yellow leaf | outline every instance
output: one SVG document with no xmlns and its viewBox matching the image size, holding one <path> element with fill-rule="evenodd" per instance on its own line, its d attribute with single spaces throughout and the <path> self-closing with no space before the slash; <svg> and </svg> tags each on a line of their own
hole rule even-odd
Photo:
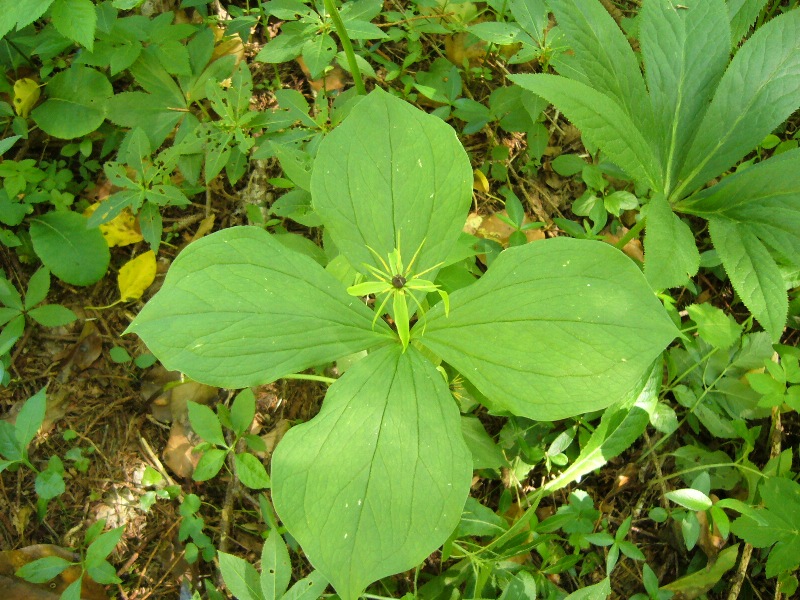
<svg viewBox="0 0 800 600">
<path fill-rule="evenodd" d="M 40 88 L 38 84 L 35 80 L 28 78 L 22 78 L 14 82 L 14 97 L 13 102 L 16 113 L 23 118 L 27 118 L 31 110 L 39 99 L 41 94 Z"/>
<path fill-rule="evenodd" d="M 112 220 L 99 226 L 99 228 L 105 239 L 109 247 L 129 245 L 143 240 L 143 237 L 136 227 L 136 219 L 130 210 L 126 208 Z M 89 217 L 100 206 L 100 202 L 90 205 L 84 212 L 84 216 Z"/>
<path fill-rule="evenodd" d="M 123 265 L 118 276 L 118 286 L 120 290 L 122 301 L 127 301 L 139 299 L 147 288 L 153 283 L 156 273 L 156 261 L 154 252 L 151 250 L 142 254 Z"/>
</svg>

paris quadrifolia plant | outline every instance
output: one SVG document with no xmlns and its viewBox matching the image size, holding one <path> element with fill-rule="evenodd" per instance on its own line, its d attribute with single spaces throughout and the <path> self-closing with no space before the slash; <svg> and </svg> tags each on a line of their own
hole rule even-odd
<svg viewBox="0 0 800 600">
<path fill-rule="evenodd" d="M 290 430 L 276 448 L 271 464 L 272 496 L 277 514 L 311 562 L 345 600 L 355 600 L 372 581 L 415 567 L 449 538 L 459 522 L 471 483 L 473 459 L 462 435 L 459 408 L 438 367 L 445 365 L 480 391 L 490 411 L 550 421 L 602 409 L 638 395 L 663 350 L 679 332 L 636 265 L 617 249 L 602 242 L 557 238 L 504 250 L 479 280 L 446 296 L 436 278 L 441 269 L 460 259 L 456 244 L 471 203 L 472 172 L 468 156 L 448 124 L 379 89 L 359 101 L 347 118 L 320 143 L 310 179 L 313 205 L 337 251 L 362 278 L 344 282 L 310 258 L 284 246 L 273 235 L 257 227 L 237 227 L 217 232 L 187 246 L 173 263 L 163 285 L 130 326 L 166 366 L 207 384 L 231 388 L 260 385 L 366 350 L 365 355 L 331 385 L 318 416 Z M 374 310 L 358 296 L 375 295 Z"/>
<path fill-rule="evenodd" d="M 397 333 L 404 350 L 408 347 L 410 336 L 410 321 L 407 298 L 411 299 L 417 308 L 417 312 L 424 318 L 424 308 L 413 292 L 438 293 L 444 305 L 445 315 L 449 315 L 449 295 L 437 285 L 430 281 L 421 279 L 422 275 L 440 267 L 442 262 L 414 275 L 412 269 L 424 243 L 424 239 L 404 270 L 400 246 L 400 232 L 398 232 L 398 246 L 388 254 L 388 264 L 373 248 L 369 249 L 382 266 L 383 270 L 365 262 L 364 266 L 376 280 L 363 282 L 347 288 L 348 294 L 355 296 L 375 295 L 383 298 L 373 317 L 373 329 L 378 318 L 384 314 L 384 310 L 391 297 L 392 303 L 393 315 Z"/>
</svg>

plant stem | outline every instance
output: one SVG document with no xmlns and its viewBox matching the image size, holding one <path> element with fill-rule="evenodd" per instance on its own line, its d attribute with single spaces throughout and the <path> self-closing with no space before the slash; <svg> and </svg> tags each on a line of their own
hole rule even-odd
<svg viewBox="0 0 800 600">
<path fill-rule="evenodd" d="M 628 242 L 637 237 L 646 224 L 646 218 L 642 217 L 615 245 L 615 247 L 619 249 L 623 249 Z"/>
<path fill-rule="evenodd" d="M 330 385 L 337 381 L 336 379 L 327 377 L 307 374 L 292 374 L 281 377 L 282 379 L 305 380 L 321 382 L 326 383 Z"/>
<path fill-rule="evenodd" d="M 366 90 L 360 70 L 357 64 L 355 54 L 350 39 L 343 22 L 333 0 L 324 0 L 324 4 L 326 9 L 330 15 L 346 56 L 354 81 L 358 95 L 366 95 Z"/>
</svg>

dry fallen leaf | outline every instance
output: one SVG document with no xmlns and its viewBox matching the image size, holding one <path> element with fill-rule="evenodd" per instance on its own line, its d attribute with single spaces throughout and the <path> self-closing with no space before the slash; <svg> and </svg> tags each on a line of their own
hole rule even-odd
<svg viewBox="0 0 800 600">
<path fill-rule="evenodd" d="M 43 544 L 30 546 L 21 549 L 0 552 L 0 588 L 4 595 L 4 600 L 32 600 L 58 598 L 63 591 L 80 576 L 82 571 L 79 566 L 71 566 L 49 582 L 41 584 L 32 584 L 14 576 L 15 572 L 24 565 L 38 559 L 53 556 L 57 556 L 69 561 L 75 561 L 80 558 L 73 553 L 59 546 Z M 102 586 L 85 576 L 82 581 L 81 598 L 85 600 L 107 600 L 107 596 Z"/>
<path fill-rule="evenodd" d="M 143 240 L 143 237 L 137 225 L 136 219 L 130 210 L 126 208 L 118 215 L 108 222 L 99 226 L 100 230 L 104 237 L 109 247 L 129 245 Z M 84 212 L 84 216 L 89 217 L 101 206 L 101 202 L 96 202 L 88 207 Z"/>
<path fill-rule="evenodd" d="M 120 270 L 118 277 L 118 285 L 121 295 L 122 301 L 129 301 L 139 299 L 147 288 L 152 284 L 155 278 L 157 266 L 154 252 L 150 250 L 138 256 L 125 264 Z"/>
</svg>

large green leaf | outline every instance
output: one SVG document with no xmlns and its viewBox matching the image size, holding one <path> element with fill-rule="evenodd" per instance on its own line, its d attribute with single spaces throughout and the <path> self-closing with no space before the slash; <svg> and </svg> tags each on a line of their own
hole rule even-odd
<svg viewBox="0 0 800 600">
<path fill-rule="evenodd" d="M 730 55 L 730 28 L 724 0 L 708 0 L 692 3 L 687 7 L 677 11 L 672 0 L 650 0 L 644 4 L 641 14 L 640 39 L 655 127 L 665 178 L 663 191 L 668 197 L 693 139 L 714 91 L 728 64 Z"/>
<path fill-rule="evenodd" d="M 723 217 L 711 217 L 709 221 L 709 229 L 713 243 L 734 288 L 743 302 L 770 335 L 774 342 L 778 342 L 786 321 L 788 309 L 788 297 L 784 281 L 779 268 L 765 246 L 747 224 L 741 224 Z"/>
<path fill-rule="evenodd" d="M 708 218 L 719 216 L 736 222 L 751 231 L 785 262 L 800 267 L 800 148 L 781 154 L 724 178 L 720 183 L 705 190 L 676 205 L 676 210 Z"/>
<path fill-rule="evenodd" d="M 323 220 L 335 244 L 357 270 L 367 272 L 362 264 L 381 265 L 366 247 L 371 247 L 384 259 L 400 243 L 404 263 L 408 263 L 415 251 L 425 242 L 414 269 L 416 273 L 444 261 L 458 237 L 471 201 L 472 172 L 468 158 L 450 125 L 377 88 L 357 105 L 343 123 L 321 142 L 314 164 L 311 185 L 314 208 Z"/>
<path fill-rule="evenodd" d="M 371 581 L 413 568 L 445 541 L 458 524 L 469 489 L 473 461 L 460 433 L 460 414 L 441 374 L 412 346 L 404 354 L 398 344 L 376 351 L 354 365 L 331 387 L 319 415 L 307 423 L 291 429 L 277 447 L 272 460 L 273 499 L 277 513 L 292 535 L 299 541 L 313 566 L 325 575 L 343 600 L 355 600 Z"/>
<path fill-rule="evenodd" d="M 89 285 L 101 279 L 107 270 L 110 259 L 109 247 L 98 227 L 87 228 L 87 218 L 80 214 L 69 211 L 55 211 L 31 219 L 30 234 L 34 249 L 46 267 L 61 280 L 74 285 Z"/>
<path fill-rule="evenodd" d="M 126 331 L 138 333 L 166 368 L 180 370 L 198 381 L 212 385 L 239 388 L 263 384 L 285 375 L 371 347 L 393 337 L 385 323 L 379 320 L 372 329 L 372 312 L 362 303 L 346 293 L 342 284 L 311 259 L 288 249 L 263 230 L 255 227 L 234 227 L 215 233 L 189 245 L 174 262 L 159 293 L 151 299 Z"/>
<path fill-rule="evenodd" d="M 415 327 L 411 334 L 468 378 L 490 401 L 516 414 L 539 420 L 553 420 L 603 408 L 624 398 L 637 384 L 659 354 L 678 332 L 637 267 L 619 251 L 604 243 L 560 238 L 509 249 L 499 256 L 481 280 L 451 295 L 449 317 L 439 304 L 427 314 L 427 326 L 421 335 Z"/>
<path fill-rule="evenodd" d="M 640 130 L 648 132 L 652 118 L 647 101 L 647 94 L 639 63 L 628 40 L 607 10 L 596 0 L 550 0 L 550 5 L 556 17 L 560 29 L 567 37 L 572 52 L 554 55 L 553 63 L 560 74 L 587 85 L 611 98 L 624 109 L 628 117 L 639 125 Z"/>
<path fill-rule="evenodd" d="M 687 280 L 698 272 L 700 261 L 700 255 L 696 245 L 694 234 L 689 226 L 680 219 L 672 210 L 663 193 L 656 193 L 647 206 L 647 223 L 645 241 L 645 274 L 651 286 L 658 291 L 686 284 Z"/>
<path fill-rule="evenodd" d="M 108 103 L 113 94 L 113 89 L 106 76 L 96 70 L 76 64 L 70 68 L 54 76 L 46 87 L 47 100 L 32 111 L 31 116 L 44 132 L 57 138 L 70 139 L 82 136 L 95 131 L 103 122 L 107 113 Z"/>
<path fill-rule="evenodd" d="M 586 139 L 603 150 L 609 159 L 627 172 L 630 176 L 654 189 L 659 189 L 662 184 L 663 177 L 650 144 L 623 108 L 608 96 L 582 83 L 565 77 L 546 74 L 509 75 L 510 80 L 524 88 L 534 92 L 559 108 L 581 131 Z"/>
<path fill-rule="evenodd" d="M 757 31 L 737 53 L 719 84 L 690 149 L 679 178 L 682 182 L 674 197 L 679 198 L 700 187 L 733 165 L 800 106 L 800 10 L 793 10 L 773 19 Z"/>
</svg>

